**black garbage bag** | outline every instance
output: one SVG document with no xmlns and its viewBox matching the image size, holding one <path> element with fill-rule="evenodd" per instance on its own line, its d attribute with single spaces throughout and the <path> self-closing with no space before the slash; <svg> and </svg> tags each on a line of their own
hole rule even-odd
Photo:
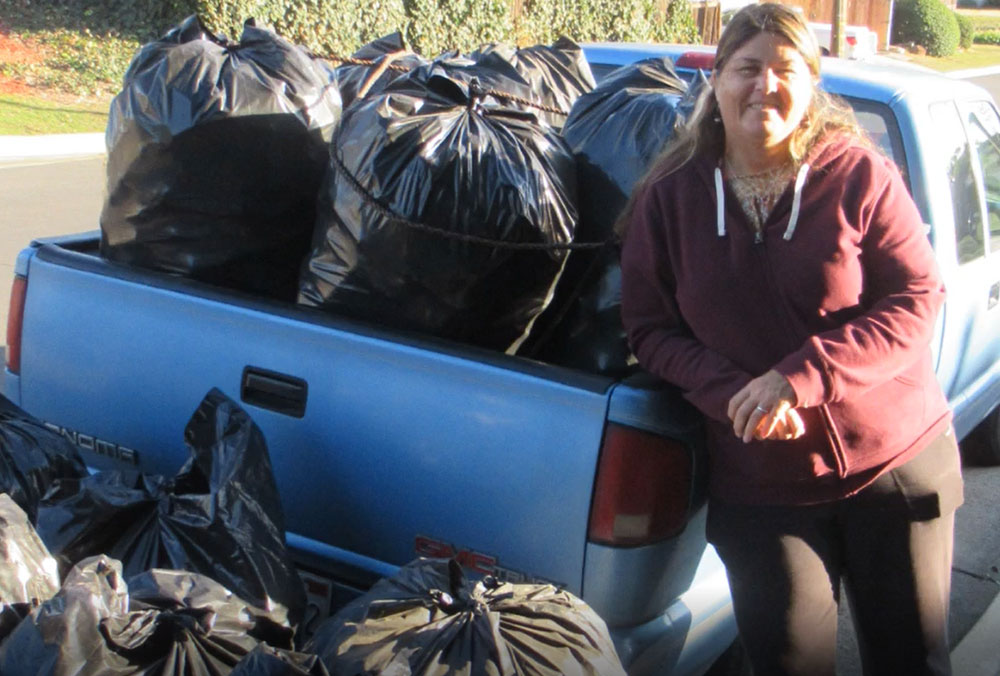
<svg viewBox="0 0 1000 676">
<path fill-rule="evenodd" d="M 0 644 L 0 674 L 7 676 L 122 676 L 136 672 L 129 669 L 128 661 L 108 648 L 101 632 L 104 620 L 128 614 L 128 588 L 122 576 L 120 563 L 102 555 L 84 561 L 70 571 L 58 592 L 32 611 Z"/>
<path fill-rule="evenodd" d="M 232 43 L 206 29 L 196 15 L 190 17 L 157 41 L 144 46 L 130 64 L 120 93 L 112 101 L 107 130 L 107 197 L 101 215 L 101 254 L 117 262 L 188 276 L 214 284 L 290 300 L 294 299 L 299 267 L 308 250 L 313 227 L 316 195 L 325 169 L 327 147 L 342 110 L 333 68 L 272 32 L 248 22 L 238 43 Z"/>
<path fill-rule="evenodd" d="M 6 494 L 0 494 L 0 639 L 9 634 L 31 610 L 40 603 L 53 597 L 60 589 L 57 565 L 31 525 L 25 512 Z"/>
<path fill-rule="evenodd" d="M 331 674 L 411 674 L 415 676 L 458 675 L 475 676 L 504 676 L 518 674 L 564 676 L 579 675 L 612 676 L 625 674 L 603 620 L 578 597 L 549 585 L 499 583 L 490 576 L 477 583 L 464 579 L 457 561 L 419 559 L 401 568 L 396 576 L 379 581 L 370 591 L 352 602 L 322 624 L 305 648 L 320 655 Z"/>
<path fill-rule="evenodd" d="M 364 96 L 381 94 L 387 85 L 405 73 L 419 66 L 426 64 L 427 60 L 409 50 L 404 43 L 401 33 L 397 32 L 382 37 L 363 46 L 350 56 L 352 61 L 338 66 L 335 72 L 343 104 L 345 109 L 355 100 Z"/>
<path fill-rule="evenodd" d="M 0 493 L 7 493 L 20 508 L 24 510 L 32 524 L 36 518 L 38 503 L 55 481 L 62 478 L 76 478 L 88 475 L 86 466 L 74 445 L 2 396 L 0 396 Z"/>
<path fill-rule="evenodd" d="M 281 615 L 252 606 L 212 579 L 196 573 L 170 570 L 151 570 L 129 579 L 130 611 L 127 615 L 111 617 L 101 624 L 108 645 L 142 670 L 135 673 L 169 676 L 210 676 L 227 673 L 263 642 L 289 650 L 292 646 L 293 632 Z"/>
<path fill-rule="evenodd" d="M 231 676 L 330 676 L 325 666 L 317 655 L 280 649 L 261 643 L 242 659 L 231 672 Z"/>
<path fill-rule="evenodd" d="M 215 581 L 192 572 L 152 570 L 125 582 L 120 562 L 102 555 L 84 560 L 72 569 L 57 595 L 37 608 L 0 644 L 0 672 L 6 676 L 211 676 L 226 674 L 263 641 L 290 648 L 292 631 L 266 612 L 247 604 Z"/>
<path fill-rule="evenodd" d="M 578 97 L 594 89 L 595 81 L 589 64 L 581 47 L 569 38 L 561 37 L 552 45 L 539 45 L 523 48 L 515 48 L 501 44 L 490 45 L 473 52 L 470 57 L 478 61 L 488 54 L 497 54 L 510 62 L 531 93 L 530 100 L 546 106 L 538 113 L 544 120 L 558 129 L 563 126 L 571 109 Z"/>
<path fill-rule="evenodd" d="M 482 65 L 460 60 L 418 68 L 390 84 L 382 96 L 359 100 L 346 111 L 337 137 L 331 147 L 330 168 L 320 195 L 313 250 L 301 278 L 299 302 L 399 328 L 415 330 L 500 350 L 514 351 L 528 333 L 535 317 L 545 308 L 566 257 L 564 248 L 573 238 L 576 220 L 575 163 L 563 139 L 531 114 L 506 107 L 498 98 L 485 93 L 475 73 L 488 73 Z"/>
<path fill-rule="evenodd" d="M 285 545 L 283 514 L 265 442 L 259 429 L 239 406 L 215 388 L 208 393 L 188 423 L 183 435 L 191 456 L 173 479 L 131 471 L 101 472 L 80 480 L 59 482 L 39 508 L 38 533 L 64 568 L 96 554 L 106 554 L 122 562 L 127 578 L 154 568 L 185 570 L 205 574 L 248 602 L 285 617 L 294 626 L 301 618 L 306 604 L 303 586 Z"/>
<path fill-rule="evenodd" d="M 634 188 L 672 134 L 675 125 L 683 120 L 692 103 L 687 84 L 676 75 L 670 60 L 664 57 L 647 59 L 612 71 L 596 88 L 578 98 L 562 131 L 577 157 L 580 215 L 577 238 L 583 241 L 607 241 L 613 237 L 613 227 Z M 621 287 L 618 246 L 610 245 L 603 249 L 573 252 L 558 286 L 556 297 L 545 316 L 538 321 L 537 342 L 525 351 L 544 360 L 597 373 L 620 376 L 629 366 L 630 352 L 620 317 Z"/>
</svg>

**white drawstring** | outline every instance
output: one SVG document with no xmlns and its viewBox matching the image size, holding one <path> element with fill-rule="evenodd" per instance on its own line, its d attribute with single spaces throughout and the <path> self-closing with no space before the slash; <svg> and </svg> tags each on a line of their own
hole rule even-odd
<svg viewBox="0 0 1000 676">
<path fill-rule="evenodd" d="M 717 204 L 717 233 L 719 237 L 725 236 L 726 232 L 725 224 L 723 183 L 722 172 L 720 168 L 716 166 L 714 175 L 715 181 Z"/>
<path fill-rule="evenodd" d="M 803 163 L 798 172 L 795 181 L 791 214 L 789 219 L 789 223 L 783 236 L 784 241 L 790 241 L 796 228 L 800 210 L 802 189 L 808 172 L 810 167 L 808 163 Z"/>
<path fill-rule="evenodd" d="M 794 185 L 793 202 L 789 222 L 783 237 L 784 241 L 790 241 L 796 229 L 801 205 L 801 196 L 805 180 L 810 167 L 809 163 L 803 163 L 797 173 Z M 721 168 L 716 167 L 714 173 L 717 202 L 717 233 L 720 238 L 726 235 L 723 178 Z"/>
</svg>

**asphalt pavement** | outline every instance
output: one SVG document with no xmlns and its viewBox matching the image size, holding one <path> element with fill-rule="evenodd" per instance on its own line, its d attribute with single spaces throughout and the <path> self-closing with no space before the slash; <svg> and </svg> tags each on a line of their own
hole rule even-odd
<svg viewBox="0 0 1000 676">
<path fill-rule="evenodd" d="M 996 492 L 992 482 L 981 481 L 978 472 L 996 471 L 970 467 L 967 473 L 967 500 L 956 519 L 956 543 L 965 543 L 956 546 L 953 603 L 983 610 L 982 616 L 964 634 L 952 652 L 954 676 L 1000 676 L 1000 597 L 996 594 L 1000 581 L 1000 571 L 989 562 L 1000 561 L 1000 551 L 982 551 L 982 533 L 995 532 L 997 521 L 994 499 L 989 496 L 976 497 L 975 490 Z M 103 196 L 103 185 L 94 178 L 96 161 L 102 163 L 105 150 L 103 133 L 44 136 L 0 136 L 0 181 L 6 181 L 5 169 L 43 167 L 54 162 L 79 160 L 79 177 L 75 177 L 72 168 L 63 180 L 78 187 L 83 181 L 83 198 L 94 203 L 86 205 L 87 213 L 98 214 Z M 0 331 L 6 324 L 7 299 L 16 253 L 34 237 L 59 233 L 46 231 L 47 227 L 58 228 L 60 223 L 41 224 L 18 218 L 17 204 L 0 204 L 0 276 Z M 24 181 L 23 201 L 32 200 L 31 181 L 40 180 L 29 173 L 26 179 L 21 171 L 18 180 Z M 74 198 L 52 206 L 68 213 L 82 208 Z M 849 664 L 842 664 L 849 676 L 860 672 L 854 657 Z M 96 223 L 79 229 L 97 229 Z M 845 609 L 841 618 L 849 622 Z"/>
<path fill-rule="evenodd" d="M 40 160 L 101 155 L 105 153 L 104 133 L 97 133 L 21 136 L 0 136 L 0 163 L 19 162 L 29 160 Z"/>
<path fill-rule="evenodd" d="M 17 254 L 34 239 L 97 229 L 99 216 L 104 199 L 105 181 L 104 177 L 105 149 L 103 133 L 35 136 L 0 136 L 0 344 L 4 343 L 9 296 Z"/>
</svg>

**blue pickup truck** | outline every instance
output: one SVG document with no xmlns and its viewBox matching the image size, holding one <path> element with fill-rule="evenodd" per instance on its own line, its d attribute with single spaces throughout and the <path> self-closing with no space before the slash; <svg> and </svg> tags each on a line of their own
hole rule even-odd
<svg viewBox="0 0 1000 676">
<path fill-rule="evenodd" d="M 186 457 L 181 430 L 206 392 L 216 386 L 243 404 L 266 436 L 285 510 L 288 543 L 319 614 L 330 610 L 417 556 L 455 556 L 469 569 L 515 581 L 549 580 L 582 597 L 606 620 L 629 674 L 703 674 L 736 637 L 724 569 L 704 538 L 705 461 L 698 415 L 675 390 L 639 371 L 614 378 L 387 328 L 160 273 L 113 264 L 98 256 L 99 232 L 33 242 L 17 258 L 8 332 L 5 395 L 74 442 L 92 468 L 138 467 L 145 471 L 172 475 Z M 984 89 L 914 69 L 826 59 L 823 86 L 851 102 L 869 133 L 900 166 L 925 220 L 950 292 L 935 338 L 938 376 L 952 403 L 960 438 L 978 430 L 986 456 L 1000 457 L 997 425 L 1000 378 L 1000 116 Z M 705 50 L 651 45 L 587 45 L 586 52 L 596 75 L 647 56 L 670 55 L 683 73 L 711 65 Z"/>
</svg>

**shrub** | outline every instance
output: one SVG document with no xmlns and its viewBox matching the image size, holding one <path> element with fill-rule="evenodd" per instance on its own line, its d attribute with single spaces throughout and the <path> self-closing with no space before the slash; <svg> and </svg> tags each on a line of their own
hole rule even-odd
<svg viewBox="0 0 1000 676">
<path fill-rule="evenodd" d="M 956 12 L 955 17 L 958 23 L 960 34 L 959 47 L 963 49 L 968 49 L 974 44 L 975 30 L 974 23 L 972 19 L 962 14 Z"/>
<path fill-rule="evenodd" d="M 1000 31 L 985 31 L 976 33 L 973 41 L 977 44 L 1000 45 Z"/>
<path fill-rule="evenodd" d="M 660 10 L 664 3 L 653 0 L 525 0 L 516 30 L 519 42 L 552 42 L 563 34 L 580 42 L 610 40 L 649 42 L 674 42 L 687 43 L 698 42 L 700 38 L 688 0 L 668 0 L 665 12 Z"/>
<path fill-rule="evenodd" d="M 361 45 L 385 34 L 406 29 L 407 20 L 403 0 L 385 0 L 378 2 L 362 2 L 351 0 L 196 0 L 196 11 L 213 30 L 224 33 L 234 40 L 240 37 L 243 21 L 253 17 L 259 25 L 267 25 L 290 41 L 306 46 L 320 54 L 329 55 L 349 55 Z"/>
<path fill-rule="evenodd" d="M 893 43 L 913 42 L 925 48 L 929 56 L 949 56 L 957 50 L 960 38 L 960 29 L 954 12 L 946 7 L 940 0 L 897 0 L 894 6 L 893 17 Z"/>
<path fill-rule="evenodd" d="M 347 56 L 374 39 L 399 30 L 411 48 L 429 57 L 448 49 L 470 50 L 491 42 L 512 43 L 518 46 L 552 43 L 563 34 L 579 42 L 609 40 L 693 43 L 700 39 L 689 0 L 521 0 L 521 12 L 513 14 L 514 0 L 219 0 L 0 0 L 0 21 L 4 28 L 27 35 L 49 47 L 53 56 L 41 64 L 4 64 L 0 72 L 29 82 L 83 94 L 116 92 L 129 61 L 141 45 L 160 37 L 186 17 L 196 12 L 211 30 L 238 41 L 248 17 L 322 56 Z"/>
<path fill-rule="evenodd" d="M 432 57 L 446 51 L 455 49 L 469 51 L 488 43 L 514 43 L 514 24 L 510 9 L 509 0 L 407 0 L 408 34 L 410 46 L 418 53 Z"/>
</svg>

